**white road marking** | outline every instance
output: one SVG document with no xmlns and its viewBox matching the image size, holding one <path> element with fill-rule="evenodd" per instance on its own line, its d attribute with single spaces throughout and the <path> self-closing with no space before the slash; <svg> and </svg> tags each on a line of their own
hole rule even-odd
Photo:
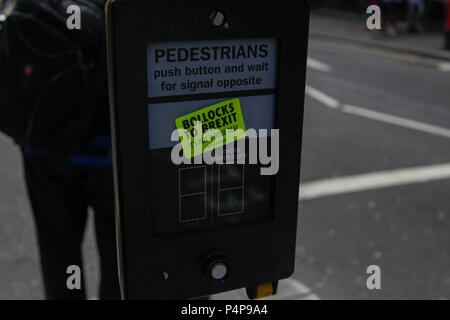
<svg viewBox="0 0 450 320">
<path fill-rule="evenodd" d="M 314 88 L 307 85 L 305 86 L 306 94 L 313 98 L 329 107 L 334 109 L 338 109 L 340 106 L 340 102 L 332 97 Z"/>
<path fill-rule="evenodd" d="M 278 292 L 277 295 L 264 298 L 261 300 L 320 300 L 319 296 L 313 292 L 311 288 L 310 288 L 299 280 L 292 278 L 281 280 L 279 282 Z"/>
<path fill-rule="evenodd" d="M 414 120 L 379 112 L 368 109 L 350 105 L 343 105 L 342 110 L 343 112 L 387 123 L 399 126 L 406 128 L 424 132 L 445 137 L 450 139 L 450 129 L 443 128 Z"/>
<path fill-rule="evenodd" d="M 309 200 L 329 196 L 354 192 L 365 191 L 375 189 L 414 184 L 441 180 L 450 178 L 450 163 L 425 166 L 391 170 L 350 176 L 334 178 L 302 183 L 300 185 L 299 200 Z"/>
<path fill-rule="evenodd" d="M 388 58 L 400 60 L 415 64 L 419 63 L 427 66 L 435 67 L 439 70 L 445 72 L 450 72 L 450 63 L 446 62 L 442 62 L 443 58 L 440 59 L 424 57 L 409 53 L 396 51 L 395 49 L 386 49 L 380 48 L 368 47 L 364 45 L 346 42 L 327 41 L 327 45 L 331 45 L 349 50 L 365 53 L 373 54 Z M 319 41 L 319 39 L 314 39 Z"/>
<path fill-rule="evenodd" d="M 329 65 L 310 57 L 308 57 L 307 62 L 307 67 L 311 69 L 320 71 L 324 72 L 329 73 L 333 72 L 333 68 Z"/>
<path fill-rule="evenodd" d="M 261 299 L 262 300 L 320 300 L 319 296 L 313 292 L 313 290 L 300 281 L 293 278 L 288 278 L 290 279 L 280 280 L 277 295 L 272 296 Z M 219 294 L 212 296 L 212 300 L 244 300 L 248 299 L 245 289 L 239 289 Z"/>
<path fill-rule="evenodd" d="M 301 295 L 301 299 L 304 300 L 320 300 L 319 296 L 312 292 L 312 290 L 307 286 L 301 282 L 293 278 L 287 280 L 287 283 L 292 287 L 293 287 L 296 292 Z"/>
<path fill-rule="evenodd" d="M 449 62 L 445 62 L 443 63 L 439 63 L 438 66 L 438 70 L 445 72 L 450 72 L 450 64 Z"/>
<path fill-rule="evenodd" d="M 347 104 L 342 104 L 336 99 L 310 86 L 306 86 L 306 94 L 312 98 L 331 108 L 339 110 L 343 112 L 378 121 L 395 125 L 402 127 L 419 131 L 448 138 L 450 138 L 450 129 L 445 128 L 410 119 L 376 111 L 360 107 Z"/>
</svg>

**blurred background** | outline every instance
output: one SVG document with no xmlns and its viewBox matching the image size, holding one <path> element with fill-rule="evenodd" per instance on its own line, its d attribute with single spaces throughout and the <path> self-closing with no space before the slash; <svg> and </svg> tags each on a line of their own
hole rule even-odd
<svg viewBox="0 0 450 320">
<path fill-rule="evenodd" d="M 410 1 L 312 0 L 306 96 L 304 123 L 296 270 L 293 277 L 280 283 L 278 299 L 450 299 L 450 55 L 448 39 L 450 20 L 446 0 Z M 31 213 L 24 187 L 21 159 L 17 149 L 7 137 L 0 135 L 0 299 L 43 299 L 37 247 Z M 96 294 L 98 261 L 91 219 L 84 243 L 84 252 L 89 296 L 94 299 Z M 369 4 L 379 4 L 382 10 L 382 30 L 368 30 L 366 9 Z M 367 267 L 377 265 L 381 270 L 381 290 L 368 290 L 367 285 Z M 217 299 L 242 299 L 247 298 L 241 289 L 213 297 Z"/>
</svg>

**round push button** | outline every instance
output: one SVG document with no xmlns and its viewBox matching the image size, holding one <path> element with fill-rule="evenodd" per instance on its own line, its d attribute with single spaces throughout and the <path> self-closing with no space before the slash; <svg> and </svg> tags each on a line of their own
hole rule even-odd
<svg viewBox="0 0 450 320">
<path fill-rule="evenodd" d="M 231 270 L 230 265 L 227 258 L 222 255 L 218 254 L 211 254 L 206 256 L 203 262 L 204 268 L 203 270 L 206 277 L 217 285 L 223 284 L 230 276 Z"/>
<path fill-rule="evenodd" d="M 218 281 L 222 280 L 225 278 L 226 278 L 228 272 L 228 268 L 226 264 L 224 263 L 217 263 L 213 265 L 210 274 L 211 278 Z"/>
</svg>

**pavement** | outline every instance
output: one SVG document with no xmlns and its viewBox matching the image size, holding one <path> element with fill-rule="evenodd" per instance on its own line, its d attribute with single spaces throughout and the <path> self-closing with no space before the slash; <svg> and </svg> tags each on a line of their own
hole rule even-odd
<svg viewBox="0 0 450 320">
<path fill-rule="evenodd" d="M 450 135 L 450 70 L 445 67 L 448 61 L 433 57 L 362 43 L 315 36 L 316 31 L 324 20 L 313 15 L 309 50 L 299 204 L 299 217 L 295 271 L 292 277 L 280 282 L 279 294 L 271 299 L 450 299 Z M 0 134 L 0 299 L 43 299 L 33 222 L 24 186 L 19 152 L 10 140 Z M 83 246 L 89 297 L 95 298 L 98 278 L 98 261 L 91 220 Z M 377 265 L 381 272 L 381 290 L 370 290 L 367 286 L 368 266 Z M 238 290 L 214 296 L 214 299 L 246 299 L 244 291 Z"/>
<path fill-rule="evenodd" d="M 338 11 L 325 14 L 312 13 L 310 28 L 310 34 L 311 38 L 319 38 L 357 44 L 401 52 L 431 58 L 450 60 L 450 51 L 443 49 L 444 45 L 444 34 L 440 32 L 430 32 L 414 34 L 409 34 L 403 31 L 406 27 L 400 23 L 399 28 L 401 29 L 398 35 L 394 37 L 386 36 L 383 32 L 375 30 L 368 30 L 366 27 L 366 21 L 367 17 L 364 15 L 339 15 Z"/>
</svg>

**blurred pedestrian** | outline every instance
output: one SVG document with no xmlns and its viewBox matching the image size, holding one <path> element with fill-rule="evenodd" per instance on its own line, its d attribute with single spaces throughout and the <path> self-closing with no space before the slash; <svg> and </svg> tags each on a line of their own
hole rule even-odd
<svg viewBox="0 0 450 320">
<path fill-rule="evenodd" d="M 394 36 L 398 35 L 398 31 L 399 11 L 404 0 L 381 0 L 382 15 L 383 27 L 383 31 L 389 36 Z"/>
<path fill-rule="evenodd" d="M 445 43 L 444 47 L 446 50 L 450 50 L 450 0 L 447 0 L 447 8 L 445 28 Z"/>
<path fill-rule="evenodd" d="M 425 11 L 425 4 L 423 0 L 408 0 L 408 7 L 407 28 L 407 32 L 410 33 L 417 33 L 422 31 L 423 29 L 421 22 L 422 24 L 422 19 L 424 15 Z"/>
<path fill-rule="evenodd" d="M 86 299 L 86 290 L 82 272 L 80 289 L 69 288 L 67 271 L 70 266 L 78 266 L 83 271 L 81 248 L 89 207 L 93 209 L 97 242 L 100 258 L 101 277 L 99 299 L 120 299 L 115 240 L 113 185 L 110 151 L 109 123 L 104 25 L 104 0 L 19 0 L 11 6 L 12 0 L 0 0 L 0 130 L 12 137 L 22 150 L 26 184 L 36 227 L 46 299 Z M 69 30 L 66 24 L 68 18 L 67 9 L 72 4 L 81 9 L 81 30 Z"/>
</svg>

